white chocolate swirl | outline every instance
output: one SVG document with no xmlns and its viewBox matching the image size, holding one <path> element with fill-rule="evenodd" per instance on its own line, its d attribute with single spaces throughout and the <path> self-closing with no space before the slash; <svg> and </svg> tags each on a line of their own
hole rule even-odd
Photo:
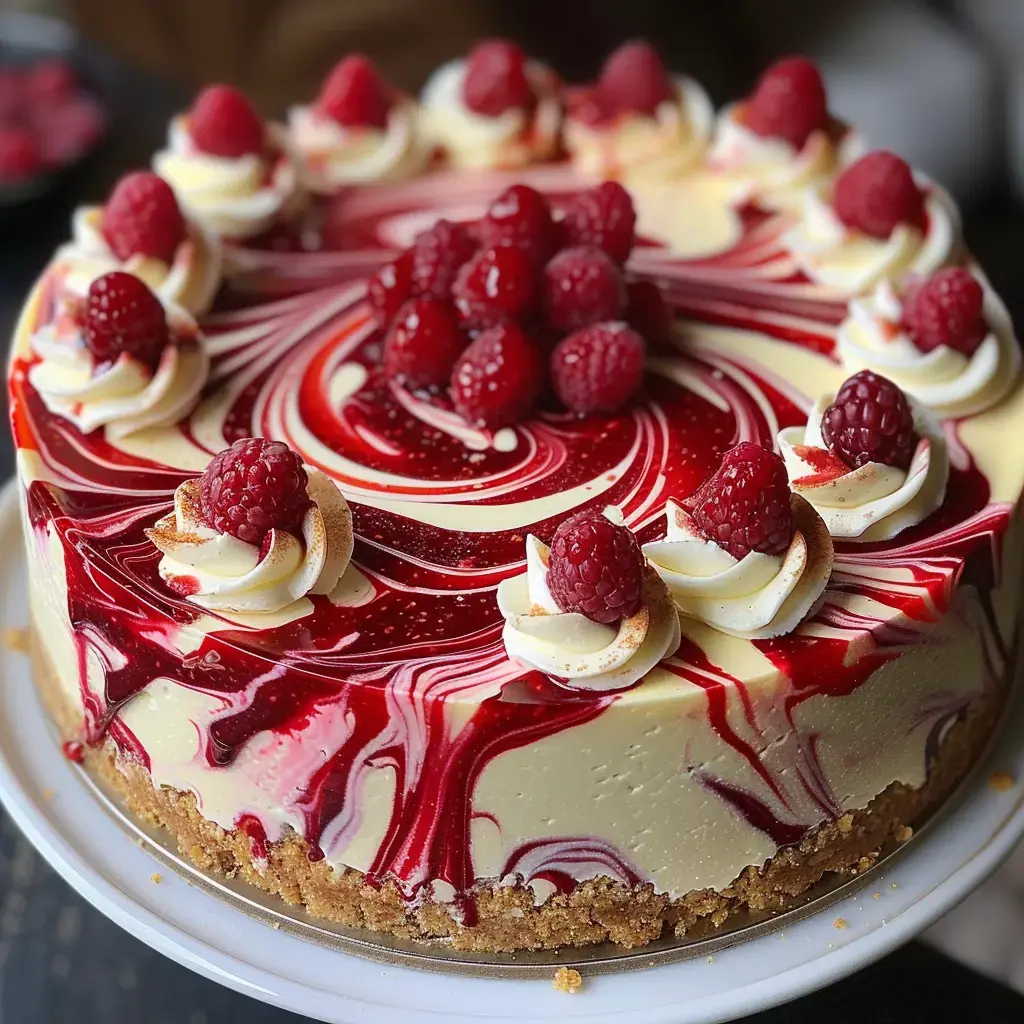
<svg viewBox="0 0 1024 1024">
<path fill-rule="evenodd" d="M 638 181 L 663 181 L 677 178 L 697 163 L 704 155 L 711 138 L 714 122 L 714 110 L 709 98 L 698 82 L 683 76 L 673 79 L 677 96 L 660 104 L 654 115 L 628 114 L 603 124 L 591 125 L 569 117 L 565 126 L 565 144 L 575 166 L 584 176 L 601 179 L 623 175 Z"/>
<path fill-rule="evenodd" d="M 807 500 L 822 517 L 832 537 L 861 542 L 886 541 L 927 518 L 944 500 L 949 472 L 948 446 L 939 423 L 927 408 L 910 398 L 915 428 L 920 438 L 908 470 L 872 462 L 853 470 L 827 449 L 821 435 L 821 417 L 835 397 L 830 394 L 820 399 L 810 413 L 806 427 L 792 427 L 781 431 L 778 439 L 793 491 Z"/>
<path fill-rule="evenodd" d="M 169 133 L 168 148 L 155 154 L 153 169 L 171 185 L 183 210 L 189 218 L 219 236 L 232 239 L 245 239 L 261 234 L 275 223 L 288 220 L 297 213 L 303 201 L 296 163 L 287 147 L 287 137 L 282 127 L 268 124 L 268 138 L 277 154 L 272 157 L 256 154 L 227 158 L 200 152 L 192 142 L 184 115 L 172 119 Z"/>
<path fill-rule="evenodd" d="M 219 241 L 194 223 L 187 223 L 187 233 L 169 264 L 155 258 L 135 255 L 122 262 L 112 251 L 101 230 L 103 207 L 79 207 L 72 217 L 72 240 L 58 250 L 55 261 L 61 275 L 63 289 L 76 297 L 84 297 L 95 278 L 116 270 L 130 272 L 144 281 L 166 306 L 179 306 L 195 317 L 209 311 L 222 280 L 222 251 Z"/>
<path fill-rule="evenodd" d="M 970 356 L 944 345 L 925 353 L 914 344 L 903 326 L 903 302 L 890 281 L 881 281 L 870 295 L 850 301 L 848 318 L 838 328 L 837 349 L 844 365 L 852 372 L 867 368 L 886 377 L 942 418 L 971 416 L 995 405 L 1015 386 L 1020 369 L 1021 356 L 1007 309 L 993 290 L 985 285 L 984 314 L 989 329 L 978 348 Z"/>
<path fill-rule="evenodd" d="M 792 633 L 817 605 L 829 579 L 834 559 L 832 541 L 824 524 L 809 503 L 794 495 L 791 502 L 795 526 L 793 538 L 785 555 L 772 555 L 752 551 L 740 560 L 701 534 L 688 513 L 670 500 L 666 507 L 668 522 L 666 539 L 644 545 L 644 554 L 667 585 L 682 616 L 700 621 L 730 635 L 746 639 L 765 639 Z"/>
<path fill-rule="evenodd" d="M 336 484 L 320 471 L 306 465 L 310 505 L 303 518 L 301 537 L 280 529 L 271 530 L 264 549 L 213 529 L 203 522 L 200 511 L 198 478 L 183 482 L 175 492 L 175 509 L 146 534 L 163 555 L 159 565 L 160 576 L 197 606 L 218 613 L 264 614 L 286 612 L 285 620 L 301 617 L 313 610 L 307 595 L 331 595 L 349 567 L 353 548 L 352 514 Z"/>
<path fill-rule="evenodd" d="M 467 62 L 460 59 L 442 65 L 431 75 L 421 94 L 420 125 L 423 139 L 429 145 L 437 147 L 452 166 L 459 168 L 492 169 L 521 167 L 554 156 L 557 150 L 562 116 L 561 104 L 556 91 L 554 75 L 544 66 L 531 61 L 527 65 L 527 74 L 537 99 L 536 110 L 510 109 L 495 117 L 484 116 L 469 109 L 464 103 L 462 94 Z"/>
<path fill-rule="evenodd" d="M 85 343 L 75 317 L 67 308 L 52 322 L 43 326 L 31 337 L 31 347 L 40 360 L 29 369 L 29 379 L 50 412 L 69 420 L 85 434 L 104 426 L 109 439 L 119 439 L 148 428 L 165 428 L 175 425 L 193 409 L 209 375 L 209 358 L 204 341 L 199 337 L 195 323 L 183 310 L 169 311 L 170 342 L 165 347 L 154 371 L 124 352 L 112 363 L 98 364 Z"/>
<path fill-rule="evenodd" d="M 531 533 L 526 540 L 527 572 L 501 582 L 497 594 L 498 607 L 505 619 L 503 638 L 508 656 L 549 675 L 566 681 L 572 687 L 593 690 L 610 690 L 628 687 L 640 680 L 664 658 L 676 653 L 680 640 L 679 620 L 667 591 L 657 574 L 649 569 L 645 579 L 642 606 L 635 615 L 621 621 L 617 627 L 596 622 L 581 614 L 561 612 L 546 586 L 550 549 Z"/>
</svg>

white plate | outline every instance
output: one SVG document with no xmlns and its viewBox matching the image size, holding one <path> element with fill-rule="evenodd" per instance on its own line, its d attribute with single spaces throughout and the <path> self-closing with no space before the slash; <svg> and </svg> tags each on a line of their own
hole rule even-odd
<svg viewBox="0 0 1024 1024">
<path fill-rule="evenodd" d="M 998 791 L 986 783 L 994 770 L 1024 778 L 1024 716 L 1019 698 L 997 745 L 959 803 L 865 888 L 781 931 L 748 940 L 704 958 L 626 972 L 586 977 L 583 989 L 574 996 L 556 992 L 548 979 L 504 980 L 430 973 L 361 959 L 271 927 L 168 870 L 157 885 L 153 873 L 163 866 L 101 806 L 80 770 L 61 755 L 35 693 L 27 658 L 5 646 L 0 651 L 0 796 L 11 816 L 40 852 L 85 899 L 138 938 L 187 967 L 250 996 L 323 1021 L 368 1024 L 444 1024 L 463 1021 L 612 1024 L 713 1024 L 765 1009 L 831 983 L 886 954 L 924 929 L 957 903 L 997 867 L 1024 832 L 1024 786 Z M 0 501 L 0 576 L 6 584 L 0 597 L 0 628 L 26 626 L 26 576 L 14 493 L 9 485 Z"/>
</svg>

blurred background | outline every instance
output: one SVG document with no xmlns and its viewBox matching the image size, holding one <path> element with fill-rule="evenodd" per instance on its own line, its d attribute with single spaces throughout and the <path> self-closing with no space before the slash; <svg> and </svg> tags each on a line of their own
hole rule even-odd
<svg viewBox="0 0 1024 1024">
<path fill-rule="evenodd" d="M 700 79 L 718 104 L 744 94 L 770 59 L 798 50 L 812 54 L 823 65 L 834 113 L 857 124 L 872 146 L 893 148 L 951 189 L 964 211 L 966 237 L 1020 324 L 1024 322 L 1024 276 L 1018 272 L 1024 237 L 1024 0 L 387 0 L 0 0 L 0 66 L 54 53 L 71 56 L 88 94 L 65 125 L 49 126 L 58 145 L 79 130 L 39 189 L 13 194 L 0 185 L 0 333 L 7 338 L 27 288 L 68 232 L 70 212 L 80 202 L 100 199 L 123 170 L 146 164 L 165 136 L 167 121 L 199 86 L 216 79 L 243 87 L 267 116 L 313 97 L 325 72 L 347 51 L 371 54 L 391 80 L 415 93 L 431 70 L 484 35 L 510 35 L 573 82 L 593 78 L 605 56 L 624 39 L 644 35 L 656 44 L 670 67 Z M 185 972 L 121 932 L 75 896 L 43 863 L 0 811 L 0 1020 L 5 1024 L 93 1023 L 198 1024 L 244 1016 L 253 1024 L 298 1019 L 252 1004 Z M 887 991 L 886 1009 L 873 1017 L 859 997 L 856 978 L 812 1002 L 758 1020 L 832 1022 L 945 1020 L 920 1014 L 922 989 L 951 1005 L 996 1006 L 981 980 L 921 947 L 912 947 L 872 971 L 871 992 Z M 1024 858 L 1024 854 L 928 935 L 932 945 L 1024 993 Z M 1013 998 L 980 1018 L 997 1023 L 1024 1020 L 1024 1005 Z M 0 479 L 12 472 L 9 440 L 0 433 Z"/>
</svg>

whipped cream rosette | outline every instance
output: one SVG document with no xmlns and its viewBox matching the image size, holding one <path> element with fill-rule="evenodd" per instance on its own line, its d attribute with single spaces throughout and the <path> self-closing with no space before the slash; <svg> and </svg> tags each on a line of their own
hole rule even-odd
<svg viewBox="0 0 1024 1024">
<path fill-rule="evenodd" d="M 458 168 L 493 169 L 520 167 L 555 156 L 558 148 L 562 116 L 556 76 L 544 65 L 530 60 L 526 65 L 526 74 L 535 98 L 532 107 L 512 107 L 495 116 L 478 113 L 468 106 L 463 96 L 468 62 L 463 59 L 457 59 L 441 66 L 431 75 L 420 96 L 420 133 L 425 144 L 436 148 L 451 165 Z"/>
<path fill-rule="evenodd" d="M 851 301 L 847 317 L 837 331 L 837 349 L 844 366 L 854 371 L 866 368 L 882 374 L 941 418 L 961 417 L 973 415 L 997 404 L 1014 386 L 1020 371 L 1021 355 L 1008 312 L 997 294 L 989 287 L 985 287 L 983 315 L 988 328 L 982 341 L 970 356 L 945 344 L 924 353 L 911 339 L 904 324 L 904 301 L 890 280 L 878 283 L 871 294 Z"/>
<path fill-rule="evenodd" d="M 505 619 L 503 638 L 509 657 L 565 682 L 570 687 L 592 690 L 611 690 L 628 687 L 640 680 L 664 658 L 674 654 L 680 642 L 679 621 L 666 587 L 655 571 L 648 566 L 643 583 L 642 604 L 637 612 L 615 624 L 600 623 L 578 612 L 561 612 L 552 595 L 547 583 L 550 549 L 533 535 L 526 536 L 527 572 L 502 581 L 497 590 L 498 607 Z"/>
<path fill-rule="evenodd" d="M 171 426 L 185 417 L 195 405 L 209 375 L 209 356 L 194 320 L 182 309 L 166 306 L 169 338 L 153 368 L 124 351 L 111 361 L 98 361 L 85 343 L 75 306 L 64 303 L 59 314 L 33 334 L 29 343 L 38 361 L 29 369 L 29 379 L 50 412 L 68 420 L 85 433 L 104 427 L 108 438 L 117 439 L 145 429 Z"/>
<path fill-rule="evenodd" d="M 154 155 L 153 169 L 172 186 L 186 216 L 220 237 L 240 240 L 259 235 L 276 223 L 291 220 L 301 209 L 305 199 L 296 162 L 289 149 L 287 134 L 282 126 L 268 123 L 266 151 L 233 157 L 219 156 L 201 151 L 192 139 L 186 115 L 179 115 L 171 121 L 167 148 Z"/>
<path fill-rule="evenodd" d="M 921 522 L 943 504 L 949 472 L 948 448 L 940 423 L 924 405 L 907 395 L 918 440 L 908 469 L 871 461 L 854 469 L 828 449 L 822 436 L 821 420 L 835 395 L 820 398 L 809 415 L 806 427 L 792 427 L 781 431 L 778 439 L 793 491 L 808 501 L 823 519 L 832 537 L 860 542 L 876 542 L 890 540 L 906 529 Z"/>
<path fill-rule="evenodd" d="M 830 577 L 834 557 L 831 539 L 824 523 L 807 501 L 796 495 L 790 496 L 794 529 L 791 542 L 784 554 L 768 554 L 752 550 L 738 559 L 703 534 L 687 511 L 671 500 L 666 507 L 668 523 L 665 539 L 643 545 L 644 554 L 667 585 L 678 610 L 684 617 L 698 620 L 730 635 L 747 639 L 765 639 L 793 632 L 816 606 Z"/>
<path fill-rule="evenodd" d="M 62 289 L 73 296 L 84 297 L 94 280 L 114 270 L 124 270 L 142 279 L 167 306 L 178 306 L 194 316 L 202 315 L 210 308 L 222 281 L 223 257 L 219 240 L 194 222 L 186 222 L 184 238 L 177 247 L 170 262 L 138 253 L 122 260 L 115 254 L 103 233 L 104 208 L 100 206 L 79 207 L 72 216 L 72 240 L 58 249 L 55 262 Z"/>
<path fill-rule="evenodd" d="M 231 618 L 274 615 L 277 623 L 309 615 L 313 607 L 308 595 L 331 595 L 349 568 L 353 549 L 352 517 L 347 502 L 332 480 L 320 471 L 306 465 L 310 504 L 302 519 L 300 535 L 278 528 L 270 530 L 261 546 L 215 530 L 204 522 L 200 508 L 200 480 L 186 480 L 175 491 L 174 510 L 146 533 L 162 554 L 158 571 L 167 584 L 196 606 Z"/>
</svg>

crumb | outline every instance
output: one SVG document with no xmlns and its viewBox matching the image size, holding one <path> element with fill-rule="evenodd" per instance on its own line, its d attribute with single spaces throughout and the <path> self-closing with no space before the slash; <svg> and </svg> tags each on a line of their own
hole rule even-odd
<svg viewBox="0 0 1024 1024">
<path fill-rule="evenodd" d="M 893 882 L 892 884 L 891 882 L 891 888 L 894 890 L 898 889 L 898 887 L 899 887 L 897 883 Z"/>
<path fill-rule="evenodd" d="M 48 802 L 52 800 L 55 794 L 54 790 L 48 787 L 43 790 L 42 794 L 44 798 Z"/>
<path fill-rule="evenodd" d="M 712 964 L 713 962 L 713 956 L 709 955 L 707 959 L 707 964 Z"/>
<path fill-rule="evenodd" d="M 877 900 L 880 899 L 880 892 L 877 892 L 873 893 L 873 899 Z"/>
<path fill-rule="evenodd" d="M 894 834 L 897 842 L 904 843 L 910 840 L 914 834 L 913 829 L 909 826 L 904 825 L 897 828 Z"/>
<path fill-rule="evenodd" d="M 7 649 L 20 653 L 27 654 L 30 649 L 30 631 L 26 628 L 12 628 L 8 627 L 3 629 L 0 640 Z"/>
<path fill-rule="evenodd" d="M 1004 792 L 1013 788 L 1015 781 L 1011 774 L 1004 772 L 994 772 L 989 776 L 988 781 L 989 786 L 993 789 L 1000 792 Z"/>
<path fill-rule="evenodd" d="M 273 921 L 272 924 L 272 928 L 275 930 L 280 930 L 282 924 L 278 921 Z"/>
<path fill-rule="evenodd" d="M 847 923 L 845 919 L 841 917 L 837 917 L 833 923 L 833 926 L 837 929 L 841 930 L 847 928 Z"/>
<path fill-rule="evenodd" d="M 555 974 L 552 984 L 554 989 L 561 992 L 572 994 L 578 991 L 582 987 L 583 979 L 578 970 L 564 967 L 560 967 Z"/>
<path fill-rule="evenodd" d="M 847 813 L 837 820 L 836 825 L 841 833 L 848 833 L 852 830 L 853 824 L 853 816 L 851 813 Z"/>
<path fill-rule="evenodd" d="M 160 884 L 163 879 L 161 874 L 157 872 L 151 875 L 151 882 L 154 884 Z"/>
</svg>

